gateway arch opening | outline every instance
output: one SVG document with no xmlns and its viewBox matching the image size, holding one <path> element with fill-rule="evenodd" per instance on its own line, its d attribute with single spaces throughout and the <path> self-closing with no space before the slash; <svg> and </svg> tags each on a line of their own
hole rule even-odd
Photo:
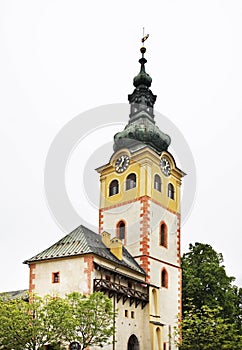
<svg viewBox="0 0 242 350">
<path fill-rule="evenodd" d="M 137 337 L 133 334 L 132 334 L 129 339 L 128 344 L 127 350 L 138 350 L 140 349 L 139 344 Z"/>
</svg>

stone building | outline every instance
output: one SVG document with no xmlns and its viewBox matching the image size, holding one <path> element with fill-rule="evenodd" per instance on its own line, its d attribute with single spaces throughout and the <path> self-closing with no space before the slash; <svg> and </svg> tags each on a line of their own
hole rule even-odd
<svg viewBox="0 0 242 350">
<path fill-rule="evenodd" d="M 112 299 L 114 307 L 117 311 L 116 324 L 115 344 L 108 345 L 103 349 L 130 350 L 173 350 L 177 348 L 170 339 L 173 328 L 181 314 L 181 279 L 180 252 L 180 195 L 181 179 L 185 174 L 178 168 L 172 155 L 168 150 L 171 141 L 169 136 L 163 133 L 155 123 L 153 109 L 156 99 L 150 88 L 152 80 L 145 70 L 146 60 L 144 56 L 146 50 L 142 46 L 141 51 L 142 56 L 139 62 L 141 66 L 139 74 L 133 80 L 135 89 L 128 97 L 130 108 L 129 120 L 124 130 L 114 135 L 114 151 L 108 163 L 96 169 L 100 175 L 99 233 L 96 233 L 81 225 L 72 232 L 39 254 L 25 261 L 30 267 L 30 290 L 40 295 L 51 294 L 64 295 L 73 291 L 88 293 L 95 291 L 102 291 Z"/>
</svg>

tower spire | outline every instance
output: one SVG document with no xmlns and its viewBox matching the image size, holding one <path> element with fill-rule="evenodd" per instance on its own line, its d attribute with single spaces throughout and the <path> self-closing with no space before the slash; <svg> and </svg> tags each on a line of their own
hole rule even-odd
<svg viewBox="0 0 242 350">
<path fill-rule="evenodd" d="M 143 36 L 141 40 L 142 44 L 142 46 L 140 49 L 142 56 L 139 60 L 140 65 L 141 63 L 141 68 L 139 74 L 134 78 L 133 83 L 135 87 L 138 87 L 140 85 L 144 85 L 148 87 L 150 87 L 152 82 L 152 78 L 146 73 L 145 68 L 145 63 L 147 63 L 147 61 L 144 56 L 146 49 L 144 45 L 144 42 L 149 38 L 149 34 L 146 34 L 145 36 L 144 27 L 143 29 Z"/>
<path fill-rule="evenodd" d="M 144 56 L 146 49 L 143 44 L 148 38 L 150 34 L 144 35 L 144 27 L 143 29 L 143 36 L 141 40 L 143 45 L 140 49 L 142 56 L 139 60 L 140 65 L 141 63 L 140 71 L 137 76 L 134 77 L 133 84 L 135 88 L 132 94 L 128 94 L 128 100 L 130 104 L 130 110 L 129 121 L 124 130 L 118 133 L 114 137 L 114 151 L 124 147 L 131 148 L 138 143 L 148 145 L 160 154 L 162 151 L 167 149 L 171 141 L 169 136 L 165 134 L 155 125 L 153 108 L 157 96 L 153 94 L 150 88 L 152 81 L 152 79 L 145 69 L 145 64 L 148 62 Z"/>
</svg>

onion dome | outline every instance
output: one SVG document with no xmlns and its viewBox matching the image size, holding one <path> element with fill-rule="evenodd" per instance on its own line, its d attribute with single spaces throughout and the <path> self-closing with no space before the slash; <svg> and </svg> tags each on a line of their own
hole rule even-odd
<svg viewBox="0 0 242 350">
<path fill-rule="evenodd" d="M 129 121 L 124 130 L 118 133 L 114 137 L 114 152 L 125 147 L 131 149 L 137 149 L 137 145 L 142 146 L 148 145 L 159 154 L 163 151 L 167 149 L 171 141 L 170 137 L 161 131 L 155 124 L 153 109 L 157 96 L 153 94 L 150 88 L 153 79 L 150 76 L 145 70 L 145 63 L 148 61 L 144 58 L 144 54 L 147 48 L 143 47 L 140 49 L 142 56 L 139 61 L 141 68 L 139 73 L 133 80 L 133 84 L 135 88 L 132 94 L 128 95 L 128 99 L 130 104 L 130 110 Z"/>
<path fill-rule="evenodd" d="M 140 50 L 142 54 L 142 58 L 139 61 L 140 65 L 141 63 L 141 68 L 139 73 L 136 77 L 135 76 L 133 80 L 133 84 L 136 88 L 137 87 L 141 85 L 145 85 L 144 86 L 150 87 L 152 82 L 152 78 L 146 73 L 145 68 L 145 63 L 148 61 L 144 58 L 144 54 L 146 51 L 145 47 L 142 47 Z"/>
</svg>

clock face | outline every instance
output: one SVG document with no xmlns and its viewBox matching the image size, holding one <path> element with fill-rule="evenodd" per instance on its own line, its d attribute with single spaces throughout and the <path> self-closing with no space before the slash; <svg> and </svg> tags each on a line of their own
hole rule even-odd
<svg viewBox="0 0 242 350">
<path fill-rule="evenodd" d="M 116 172 L 121 173 L 123 172 L 128 168 L 130 160 L 128 156 L 129 155 L 122 155 L 116 160 L 115 164 L 115 168 Z"/>
<path fill-rule="evenodd" d="M 167 158 L 163 157 L 162 157 L 160 161 L 160 165 L 162 173 L 166 176 L 169 176 L 170 175 L 171 167 L 170 169 L 170 164 Z"/>
</svg>

